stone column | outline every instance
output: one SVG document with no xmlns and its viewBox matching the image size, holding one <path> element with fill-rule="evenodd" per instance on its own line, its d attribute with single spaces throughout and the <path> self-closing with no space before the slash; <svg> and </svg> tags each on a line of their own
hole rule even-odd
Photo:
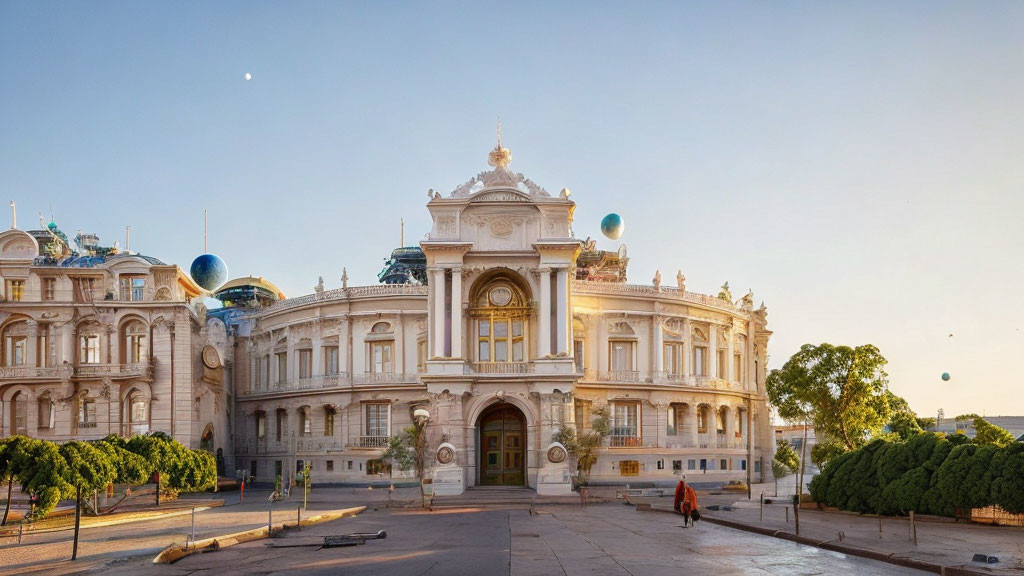
<svg viewBox="0 0 1024 576">
<path fill-rule="evenodd" d="M 694 372 L 692 368 L 692 343 L 691 328 L 689 318 L 684 318 L 682 322 L 683 349 L 682 368 L 681 373 L 686 376 L 690 376 Z"/>
<path fill-rule="evenodd" d="M 454 267 L 451 272 L 451 356 L 454 358 L 464 358 L 464 348 L 462 338 L 463 321 L 462 310 L 462 289 L 461 285 L 462 271 L 461 267 Z"/>
<path fill-rule="evenodd" d="M 593 369 L 600 373 L 610 369 L 608 355 L 609 351 L 607 322 L 603 314 L 599 314 L 596 318 L 598 326 L 597 330 L 596 353 L 595 357 L 597 362 L 593 364 Z"/>
<path fill-rule="evenodd" d="M 556 353 L 567 353 L 569 349 L 568 332 L 568 327 L 570 320 L 568 314 L 568 268 L 559 268 L 556 272 L 556 317 L 557 325 L 555 330 L 556 334 L 557 348 Z"/>
<path fill-rule="evenodd" d="M 709 332 L 709 357 L 708 362 L 709 370 L 707 376 L 714 378 L 718 378 L 717 353 L 717 336 L 718 326 L 711 322 Z"/>
<path fill-rule="evenodd" d="M 324 375 L 326 371 L 324 365 L 322 335 L 321 333 L 322 325 L 318 320 L 315 324 L 315 331 L 312 340 L 312 364 L 310 372 L 310 376 Z"/>
<path fill-rule="evenodd" d="M 665 371 L 663 354 L 664 352 L 663 340 L 662 317 L 655 315 L 652 319 L 653 352 L 654 364 L 653 369 L 657 375 L 661 375 Z"/>
<path fill-rule="evenodd" d="M 539 270 L 540 280 L 540 296 L 538 352 L 538 357 L 543 357 L 551 354 L 551 329 L 550 325 L 551 313 L 551 302 L 550 269 L 544 268 Z"/>
<path fill-rule="evenodd" d="M 74 341 L 73 326 L 70 321 L 61 326 L 60 331 L 60 349 L 58 353 L 56 365 L 60 365 L 64 362 L 74 365 L 77 364 L 77 352 Z"/>
<path fill-rule="evenodd" d="M 723 428 L 725 433 L 725 438 L 727 447 L 731 447 L 734 439 L 736 429 L 735 424 L 734 409 L 730 405 L 725 412 L 725 420 Z"/>
<path fill-rule="evenodd" d="M 686 430 L 689 441 L 691 447 L 697 447 L 699 444 L 697 418 L 697 410 L 699 410 L 699 406 L 691 405 L 687 406 L 688 410 L 684 414 L 684 418 L 686 422 Z"/>
<path fill-rule="evenodd" d="M 755 325 L 753 320 L 747 321 L 747 331 L 746 346 L 744 352 L 744 360 L 746 367 L 744 382 L 744 389 L 751 390 L 756 390 L 756 375 L 755 364 L 754 341 Z"/>
<path fill-rule="evenodd" d="M 718 448 L 717 438 L 717 434 L 719 415 L 717 405 L 711 405 L 708 409 L 708 448 Z"/>
<path fill-rule="evenodd" d="M 344 373 L 347 377 L 351 377 L 352 370 L 351 365 L 351 359 L 352 353 L 350 345 L 351 336 L 351 319 L 349 315 L 344 315 L 341 320 L 341 325 L 339 335 L 339 371 Z"/>
<path fill-rule="evenodd" d="M 119 331 L 115 328 L 107 328 L 106 330 L 109 354 L 109 363 L 116 364 L 121 364 L 120 347 L 120 336 Z"/>
<path fill-rule="evenodd" d="M 26 394 L 25 404 L 26 408 L 26 431 L 28 436 L 33 437 L 38 437 L 38 414 L 37 397 L 34 393 Z"/>
<path fill-rule="evenodd" d="M 396 319 L 395 338 L 395 346 L 393 362 L 393 369 L 396 374 L 405 374 L 405 349 L 406 339 L 405 322 L 403 313 L 399 311 Z"/>
<path fill-rule="evenodd" d="M 443 269 L 438 268 L 433 271 L 431 281 L 434 286 L 433 293 L 433 322 L 431 338 L 433 345 L 432 356 L 441 357 L 445 356 L 445 275 Z"/>
<path fill-rule="evenodd" d="M 734 331 L 730 328 L 728 332 L 727 349 L 726 357 L 727 367 L 726 371 L 728 382 L 735 382 L 738 376 L 735 372 L 734 345 L 734 340 L 735 336 Z"/>
<path fill-rule="evenodd" d="M 11 402 L 8 400 L 3 400 L 0 404 L 0 437 L 10 436 L 12 432 L 9 428 L 9 426 L 11 419 L 10 413 L 11 407 Z"/>
<path fill-rule="evenodd" d="M 297 379 L 298 371 L 298 360 L 295 348 L 296 338 L 293 332 L 292 327 L 288 327 L 287 332 L 287 342 L 286 346 L 287 360 L 286 364 L 287 368 L 287 373 L 285 377 L 285 382 L 292 382 Z"/>
</svg>

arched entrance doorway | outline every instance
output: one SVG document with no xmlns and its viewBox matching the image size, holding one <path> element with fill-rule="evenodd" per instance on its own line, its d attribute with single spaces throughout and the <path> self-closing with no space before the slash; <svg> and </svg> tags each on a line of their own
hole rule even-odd
<svg viewBox="0 0 1024 576">
<path fill-rule="evenodd" d="M 481 485 L 493 485 L 522 486 L 526 484 L 526 434 L 525 417 L 519 409 L 509 403 L 501 402 L 487 409 L 479 418 L 479 465 Z"/>
</svg>

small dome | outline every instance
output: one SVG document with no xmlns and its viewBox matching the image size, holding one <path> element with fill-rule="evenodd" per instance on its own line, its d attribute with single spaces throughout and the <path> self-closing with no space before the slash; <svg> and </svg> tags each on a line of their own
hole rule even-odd
<svg viewBox="0 0 1024 576">
<path fill-rule="evenodd" d="M 214 297 L 224 302 L 225 306 L 243 306 L 250 305 L 254 302 L 263 305 L 267 305 L 277 300 L 282 300 L 286 298 L 283 292 L 272 283 L 261 277 L 246 276 L 234 279 L 229 281 L 216 290 Z"/>
</svg>

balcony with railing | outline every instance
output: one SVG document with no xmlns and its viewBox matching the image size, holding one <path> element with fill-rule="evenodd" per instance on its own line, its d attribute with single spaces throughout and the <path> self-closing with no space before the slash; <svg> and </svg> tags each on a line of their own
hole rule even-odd
<svg viewBox="0 0 1024 576">
<path fill-rule="evenodd" d="M 80 364 L 74 367 L 74 376 L 79 379 L 87 379 L 107 377 L 114 379 L 139 378 L 140 379 L 152 380 L 153 368 L 149 362 L 134 363 L 90 364 Z"/>
<path fill-rule="evenodd" d="M 533 372 L 533 365 L 529 362 L 477 362 L 472 364 L 473 371 L 479 374 L 492 375 L 529 374 Z"/>
<path fill-rule="evenodd" d="M 65 367 L 60 366 L 42 367 L 20 365 L 18 366 L 10 366 L 0 367 L 0 379 L 58 379 L 62 377 Z"/>
<path fill-rule="evenodd" d="M 419 375 L 415 373 L 375 372 L 359 374 L 353 375 L 352 384 L 356 386 L 380 384 L 392 384 L 415 383 L 419 381 Z"/>
<path fill-rule="evenodd" d="M 370 373 L 351 375 L 343 373 L 313 376 L 308 378 L 301 378 L 266 384 L 257 384 L 239 394 L 243 397 L 256 396 L 289 392 L 348 389 L 354 386 L 415 383 L 419 381 L 419 375 L 415 373 L 392 373 Z"/>
<path fill-rule="evenodd" d="M 607 382 L 636 383 L 643 382 L 644 379 L 639 371 L 625 370 L 613 370 L 601 371 L 589 369 L 584 371 L 584 379 L 592 381 Z"/>
<path fill-rule="evenodd" d="M 390 436 L 357 436 L 350 439 L 346 446 L 353 448 L 376 449 L 385 449 L 388 445 Z"/>
<path fill-rule="evenodd" d="M 609 446 L 614 448 L 623 447 L 642 447 L 642 438 L 637 435 L 609 435 Z"/>
<path fill-rule="evenodd" d="M 324 452 L 341 449 L 341 442 L 333 438 L 319 438 L 307 437 L 305 438 L 299 438 L 296 443 L 296 450 L 299 452 Z"/>
</svg>

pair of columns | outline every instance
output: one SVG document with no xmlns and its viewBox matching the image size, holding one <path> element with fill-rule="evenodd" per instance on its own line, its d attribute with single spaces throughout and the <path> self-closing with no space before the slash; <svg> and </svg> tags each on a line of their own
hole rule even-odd
<svg viewBox="0 0 1024 576">
<path fill-rule="evenodd" d="M 462 267 L 439 267 L 430 270 L 429 284 L 433 287 L 431 307 L 432 324 L 431 329 L 431 357 L 461 358 L 463 353 L 462 334 L 463 321 L 462 310 Z"/>
<path fill-rule="evenodd" d="M 569 342 L 568 327 L 571 321 L 568 308 L 568 267 L 561 268 L 542 268 L 538 270 L 540 282 L 539 308 L 539 329 L 538 356 L 542 357 L 552 354 L 563 354 L 569 352 Z"/>
</svg>

